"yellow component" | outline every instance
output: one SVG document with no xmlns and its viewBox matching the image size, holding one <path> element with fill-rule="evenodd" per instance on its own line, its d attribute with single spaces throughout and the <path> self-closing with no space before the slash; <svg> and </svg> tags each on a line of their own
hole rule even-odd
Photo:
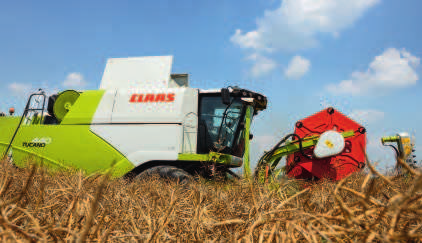
<svg viewBox="0 0 422 243">
<path fill-rule="evenodd" d="M 403 153 L 403 157 L 406 157 L 410 155 L 412 151 L 412 146 L 411 141 L 409 137 L 404 137 L 401 142 L 402 142 L 403 149 L 404 155 Z"/>
<path fill-rule="evenodd" d="M 325 144 L 328 146 L 326 147 L 333 148 L 334 146 L 334 145 L 331 141 L 327 140 L 326 139 Z"/>
<path fill-rule="evenodd" d="M 381 140 L 382 144 L 384 144 L 388 142 L 393 142 L 397 143 L 398 146 L 399 156 L 402 159 L 406 159 L 412 152 L 412 151 L 414 144 L 409 135 L 407 134 L 409 133 L 402 133 L 398 134 L 396 136 L 384 137 Z"/>
</svg>

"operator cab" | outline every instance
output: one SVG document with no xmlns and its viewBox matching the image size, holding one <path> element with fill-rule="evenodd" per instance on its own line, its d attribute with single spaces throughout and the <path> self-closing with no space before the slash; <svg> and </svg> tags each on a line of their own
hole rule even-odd
<svg viewBox="0 0 422 243">
<path fill-rule="evenodd" d="M 213 151 L 221 153 L 233 155 L 242 158 L 245 151 L 246 112 L 249 106 L 251 110 L 251 118 L 260 111 L 266 109 L 267 103 L 267 98 L 261 94 L 235 87 L 236 88 L 229 88 L 216 91 L 201 91 L 199 94 L 199 114 L 198 145 L 197 149 L 199 154 L 205 154 Z"/>
</svg>

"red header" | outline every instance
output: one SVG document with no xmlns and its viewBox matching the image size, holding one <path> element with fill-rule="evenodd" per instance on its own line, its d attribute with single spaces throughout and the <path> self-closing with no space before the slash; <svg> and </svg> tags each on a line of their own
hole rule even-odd
<svg viewBox="0 0 422 243">
<path fill-rule="evenodd" d="M 173 93 L 166 94 L 162 93 L 163 94 L 133 94 L 130 99 L 130 102 L 133 103 L 138 103 L 157 102 L 174 102 L 175 98 L 175 94 Z"/>
</svg>

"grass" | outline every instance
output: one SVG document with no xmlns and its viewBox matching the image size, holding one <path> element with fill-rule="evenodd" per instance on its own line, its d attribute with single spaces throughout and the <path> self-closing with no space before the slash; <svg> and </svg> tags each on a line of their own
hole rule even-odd
<svg viewBox="0 0 422 243">
<path fill-rule="evenodd" d="M 422 177 L 419 171 L 412 170 L 405 176 L 383 176 L 374 170 L 370 173 L 356 173 L 340 182 L 335 183 L 325 180 L 312 185 L 294 180 L 281 180 L 268 185 L 263 185 L 248 181 L 242 181 L 226 183 L 210 182 L 201 182 L 184 185 L 153 179 L 131 183 L 121 180 L 111 180 L 106 176 L 85 176 L 80 173 L 67 174 L 63 173 L 50 174 L 39 168 L 18 169 L 5 162 L 0 162 L 0 242 L 72 241 L 125 242 L 129 241 L 160 242 L 212 241 L 217 242 L 235 241 L 246 242 L 395 242 L 413 241 L 420 242 L 422 238 Z"/>
</svg>

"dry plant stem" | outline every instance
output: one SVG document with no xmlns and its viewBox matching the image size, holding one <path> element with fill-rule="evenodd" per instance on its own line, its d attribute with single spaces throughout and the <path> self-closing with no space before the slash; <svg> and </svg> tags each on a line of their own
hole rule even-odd
<svg viewBox="0 0 422 243">
<path fill-rule="evenodd" d="M 414 176 L 421 176 L 421 173 L 411 168 L 408 163 L 406 163 L 403 159 L 399 158 L 398 157 L 397 161 L 400 165 L 404 167 L 408 172 Z"/>
<path fill-rule="evenodd" d="M 41 182 L 40 183 L 39 198 L 38 196 L 35 208 L 38 209 L 40 205 L 44 199 L 44 193 L 46 180 L 45 177 L 45 169 L 43 168 L 41 168 L 40 171 Z"/>
<path fill-rule="evenodd" d="M 104 210 L 103 214 L 101 215 L 101 219 L 100 219 L 98 224 L 96 226 L 94 232 L 93 230 L 93 235 L 97 235 L 99 231 L 99 230 L 103 224 L 104 222 L 105 217 L 108 212 L 107 210 Z"/>
<path fill-rule="evenodd" d="M 19 194 L 19 195 L 4 203 L 0 204 L 0 209 L 8 205 L 13 203 L 18 202 L 24 197 L 29 188 L 34 175 L 36 171 L 36 167 L 37 166 L 33 165 L 30 171 L 30 172 L 29 176 L 28 176 L 23 188 Z"/>
<path fill-rule="evenodd" d="M 4 182 L 0 190 L 0 197 L 7 191 L 10 186 L 10 183 L 11 185 L 13 179 L 12 178 L 14 177 L 10 177 L 7 172 L 6 174 L 5 172 L 5 177 Z"/>
<path fill-rule="evenodd" d="M 159 223 L 159 227 L 155 227 L 155 229 L 152 233 L 150 237 L 147 241 L 148 242 L 152 242 L 155 238 L 159 232 L 161 232 L 166 225 L 167 225 L 168 219 L 170 215 L 173 211 L 176 200 L 174 196 L 174 192 L 172 192 L 171 197 L 171 202 L 169 207 L 166 212 L 160 220 Z"/>
<path fill-rule="evenodd" d="M 271 181 L 270 185 L 262 185 L 246 181 L 218 183 L 203 180 L 182 188 L 175 183 L 156 180 L 139 181 L 130 184 L 115 180 L 104 181 L 104 177 L 98 175 L 86 177 L 82 173 L 70 174 L 63 173 L 51 174 L 38 169 L 31 174 L 32 168 L 28 170 L 17 170 L 5 163 L 0 163 L 0 201 L 2 205 L 0 217 L 0 240 L 9 242 L 52 241 L 58 242 L 78 240 L 89 242 L 121 242 L 134 241 L 169 242 L 330 242 L 420 242 L 422 238 L 422 178 L 415 173 L 393 178 L 377 176 L 375 169 L 370 175 L 361 173 L 353 175 L 338 183 L 326 181 L 304 188 L 300 181 L 290 180 Z"/>
<path fill-rule="evenodd" d="M 267 240 L 267 243 L 270 243 L 274 241 L 272 240 L 277 240 L 276 237 L 276 233 L 278 228 L 279 230 L 280 224 L 278 221 L 273 227 L 269 236 Z"/>
<path fill-rule="evenodd" d="M 18 226 L 9 222 L 9 221 L 6 216 L 5 211 L 3 208 L 1 211 L 2 216 L 0 219 L 0 224 L 5 228 L 11 229 L 13 231 L 21 235 L 27 240 L 31 242 L 36 242 L 40 239 L 35 235 L 27 233 L 24 229 L 22 229 Z"/>
<path fill-rule="evenodd" d="M 347 177 L 345 178 L 339 182 L 335 190 L 334 195 L 335 199 L 339 205 L 341 210 L 345 216 L 347 225 L 348 226 L 350 227 L 352 223 L 351 220 L 351 219 L 353 215 L 351 211 L 347 206 L 342 200 L 340 196 L 338 194 L 339 190 L 346 181 Z"/>
<path fill-rule="evenodd" d="M 245 221 L 241 219 L 232 219 L 230 220 L 226 220 L 221 222 L 215 223 L 213 225 L 214 227 L 227 225 L 238 224 L 245 224 Z"/>
<path fill-rule="evenodd" d="M 391 186 L 391 188 L 395 193 L 399 193 L 394 189 L 394 184 L 387 178 L 376 170 L 369 161 L 367 157 L 367 162 L 368 166 L 370 169 L 371 173 L 376 175 L 381 178 L 390 186 Z"/>
<path fill-rule="evenodd" d="M 101 237 L 102 238 L 99 238 L 98 242 L 107 242 L 108 240 L 108 238 L 110 234 L 115 227 L 115 226 L 118 222 L 116 221 L 114 222 L 113 222 L 111 226 L 107 229 L 105 231 Z"/>
<path fill-rule="evenodd" d="M 377 206 L 382 206 L 382 204 L 370 198 L 368 198 L 363 194 L 356 191 L 350 188 L 344 187 L 340 187 L 340 189 L 345 190 L 352 193 L 358 197 L 359 197 L 367 201 L 368 202 Z"/>
<path fill-rule="evenodd" d="M 86 238 L 88 234 L 92 224 L 93 219 L 95 215 L 98 205 L 99 200 L 108 180 L 109 180 L 109 175 L 107 174 L 105 175 L 104 175 L 101 182 L 97 189 L 94 199 L 92 201 L 90 210 L 84 226 L 78 238 L 77 243 L 81 243 L 86 241 Z"/>
</svg>

